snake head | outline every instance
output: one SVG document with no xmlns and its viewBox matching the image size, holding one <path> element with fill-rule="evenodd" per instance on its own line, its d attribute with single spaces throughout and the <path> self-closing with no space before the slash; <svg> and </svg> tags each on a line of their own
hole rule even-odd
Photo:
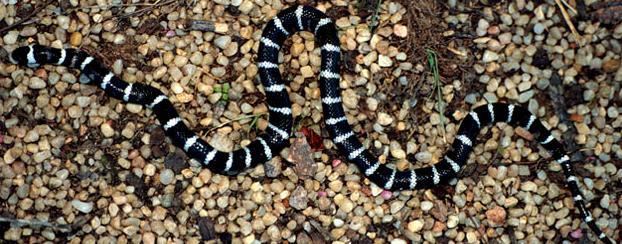
<svg viewBox="0 0 622 244">
<path fill-rule="evenodd" d="M 1 49 L 0 47 L 0 61 L 4 61 L 2 62 L 9 61 L 9 62 L 12 61 L 8 58 L 10 57 L 9 53 L 6 49 L 2 47 Z"/>
<path fill-rule="evenodd" d="M 33 68 L 40 66 L 40 64 L 37 60 L 37 58 L 41 61 L 47 60 L 40 55 L 47 55 L 42 51 L 46 50 L 41 46 L 37 45 L 29 45 L 27 46 L 23 46 L 19 47 L 14 50 L 8 55 L 8 59 L 11 63 L 25 66 Z"/>
<path fill-rule="evenodd" d="M 29 53 L 31 53 L 32 47 L 33 46 L 22 46 L 17 48 L 8 54 L 8 60 L 12 63 L 14 64 L 27 65 L 29 64 L 28 59 Z"/>
</svg>

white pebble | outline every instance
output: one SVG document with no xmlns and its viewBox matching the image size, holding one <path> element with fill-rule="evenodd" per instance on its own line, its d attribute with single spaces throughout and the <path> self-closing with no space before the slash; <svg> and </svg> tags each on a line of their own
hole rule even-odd
<svg viewBox="0 0 622 244">
<path fill-rule="evenodd" d="M 407 226 L 408 230 L 414 233 L 417 233 L 422 230 L 422 229 L 424 225 L 423 221 L 419 220 L 415 220 L 410 222 L 409 222 Z"/>
<path fill-rule="evenodd" d="M 389 115 L 383 112 L 379 112 L 381 113 L 378 113 L 378 123 L 381 125 L 385 126 L 389 125 L 393 122 L 393 118 Z"/>
<path fill-rule="evenodd" d="M 175 177 L 174 172 L 170 169 L 164 169 L 160 175 L 160 181 L 163 185 L 167 185 L 173 182 Z"/>
<path fill-rule="evenodd" d="M 482 60 L 485 63 L 494 62 L 492 61 L 497 61 L 499 59 L 499 55 L 497 53 L 492 51 L 486 50 L 483 55 Z"/>
<path fill-rule="evenodd" d="M 432 210 L 433 204 L 433 203 L 429 201 L 425 201 L 421 202 L 421 209 L 426 212 L 430 210 L 431 208 Z"/>
<path fill-rule="evenodd" d="M 393 63 L 390 57 L 382 55 L 379 55 L 378 58 L 378 65 L 381 67 L 389 67 L 393 65 Z"/>
<path fill-rule="evenodd" d="M 423 152 L 419 152 L 416 154 L 415 155 L 416 160 L 420 162 L 426 163 L 430 162 L 432 158 L 432 154 L 430 152 L 424 151 Z"/>
<path fill-rule="evenodd" d="M 225 49 L 231 42 L 231 37 L 229 36 L 220 36 L 214 40 L 214 44 L 221 49 Z"/>
<path fill-rule="evenodd" d="M 83 202 L 79 200 L 72 200 L 72 202 L 71 203 L 74 208 L 83 213 L 88 213 L 92 211 L 93 207 L 93 202 Z"/>
</svg>

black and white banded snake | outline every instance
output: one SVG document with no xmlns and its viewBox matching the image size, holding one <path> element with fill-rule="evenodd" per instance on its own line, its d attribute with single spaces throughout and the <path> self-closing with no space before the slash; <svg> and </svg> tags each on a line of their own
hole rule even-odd
<svg viewBox="0 0 622 244">
<path fill-rule="evenodd" d="M 152 109 L 165 132 L 175 146 L 183 149 L 188 156 L 202 163 L 202 165 L 217 173 L 235 173 L 269 160 L 288 145 L 293 123 L 291 105 L 288 94 L 278 68 L 278 54 L 284 41 L 295 32 L 306 30 L 315 34 L 316 40 L 321 49 L 321 70 L 319 77 L 321 96 L 325 125 L 333 141 L 341 153 L 357 165 L 360 170 L 375 184 L 389 190 L 417 189 L 430 188 L 436 185 L 446 183 L 457 176 L 457 174 L 466 163 L 481 128 L 497 122 L 504 122 L 510 125 L 522 127 L 534 134 L 542 146 L 549 151 L 555 161 L 560 164 L 575 203 L 583 219 L 601 241 L 608 243 L 613 243 L 597 226 L 591 214 L 586 208 L 569 158 L 562 146 L 535 116 L 525 109 L 511 104 L 495 103 L 477 107 L 465 117 L 446 156 L 439 162 L 431 166 L 412 170 L 397 170 L 380 163 L 360 142 L 348 123 L 342 104 L 339 84 L 340 76 L 340 44 L 337 30 L 331 19 L 317 9 L 303 6 L 296 6 L 284 10 L 266 24 L 260 41 L 257 64 L 264 89 L 269 112 L 269 122 L 265 133 L 260 135 L 248 145 L 232 152 L 222 152 L 215 149 L 193 132 L 189 130 L 166 95 L 154 87 L 140 83 L 127 83 L 116 76 L 99 61 L 82 51 L 75 49 L 59 49 L 36 45 L 22 46 L 12 51 L 8 57 L 10 62 L 33 68 L 45 64 L 54 64 L 78 69 L 82 72 L 80 82 L 99 86 L 107 95 L 128 103 L 140 104 Z"/>
</svg>

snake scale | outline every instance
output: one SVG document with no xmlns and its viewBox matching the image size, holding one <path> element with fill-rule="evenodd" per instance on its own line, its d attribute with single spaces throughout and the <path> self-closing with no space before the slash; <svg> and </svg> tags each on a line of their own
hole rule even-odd
<svg viewBox="0 0 622 244">
<path fill-rule="evenodd" d="M 475 108 L 463 120 L 450 149 L 441 161 L 431 166 L 409 170 L 398 170 L 381 163 L 361 143 L 349 125 L 342 104 L 339 85 L 340 77 L 340 44 L 337 30 L 331 19 L 315 8 L 304 6 L 295 6 L 283 10 L 267 23 L 260 40 L 257 64 L 269 111 L 269 121 L 266 131 L 248 145 L 231 152 L 219 152 L 187 127 L 166 95 L 158 89 L 142 83 L 127 83 L 115 75 L 99 61 L 85 52 L 75 49 L 59 49 L 36 45 L 22 46 L 12 51 L 9 56 L 10 62 L 32 68 L 45 64 L 54 64 L 81 70 L 80 83 L 98 85 L 109 96 L 129 103 L 140 104 L 152 109 L 163 129 L 174 145 L 184 150 L 188 156 L 198 161 L 213 172 L 233 174 L 267 161 L 288 145 L 293 123 L 291 105 L 288 94 L 278 68 L 278 54 L 284 41 L 294 33 L 302 30 L 314 33 L 318 44 L 321 48 L 321 70 L 319 76 L 322 106 L 326 128 L 340 152 L 352 162 L 375 184 L 389 190 L 417 189 L 430 188 L 456 178 L 457 174 L 466 163 L 482 127 L 499 122 L 522 127 L 531 133 L 561 166 L 576 207 L 584 221 L 600 240 L 606 243 L 613 243 L 597 226 L 590 212 L 586 209 L 570 159 L 563 147 L 536 117 L 524 108 L 510 104 L 494 103 Z"/>
</svg>

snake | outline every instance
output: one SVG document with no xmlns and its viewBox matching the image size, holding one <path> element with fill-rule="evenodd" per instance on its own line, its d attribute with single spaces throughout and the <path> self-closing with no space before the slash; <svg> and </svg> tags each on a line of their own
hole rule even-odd
<svg viewBox="0 0 622 244">
<path fill-rule="evenodd" d="M 405 170 L 399 170 L 381 162 L 364 147 L 353 131 L 344 112 L 339 84 L 341 51 L 337 28 L 330 17 L 316 8 L 300 5 L 284 9 L 266 23 L 259 41 L 257 65 L 267 104 L 269 117 L 266 129 L 249 144 L 231 152 L 219 151 L 187 127 L 169 98 L 159 89 L 143 83 L 128 83 L 117 76 L 100 61 L 81 50 L 69 48 L 55 48 L 34 44 L 16 48 L 7 56 L 11 63 L 34 68 L 48 63 L 81 70 L 79 83 L 99 86 L 107 96 L 129 103 L 143 105 L 152 110 L 165 133 L 176 147 L 181 148 L 189 157 L 194 159 L 213 172 L 224 174 L 234 174 L 270 160 L 289 144 L 293 121 L 291 104 L 286 86 L 281 76 L 278 61 L 279 51 L 287 38 L 299 31 L 313 32 L 321 51 L 321 64 L 319 76 L 321 100 L 325 126 L 332 140 L 342 155 L 355 164 L 370 181 L 387 190 L 425 189 L 446 183 L 455 178 L 467 162 L 481 128 L 500 122 L 513 126 L 519 126 L 532 133 L 540 144 L 562 168 L 575 205 L 583 220 L 603 243 L 613 243 L 597 226 L 593 217 L 586 207 L 569 157 L 561 144 L 537 117 L 524 108 L 506 103 L 492 103 L 476 107 L 465 116 L 447 153 L 440 161 L 430 166 Z"/>
</svg>

